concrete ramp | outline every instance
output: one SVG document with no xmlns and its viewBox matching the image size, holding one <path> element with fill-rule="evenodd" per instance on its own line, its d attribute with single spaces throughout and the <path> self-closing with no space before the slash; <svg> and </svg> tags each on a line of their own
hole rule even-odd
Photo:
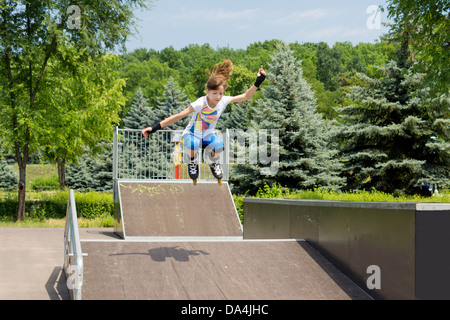
<svg viewBox="0 0 450 320">
<path fill-rule="evenodd" d="M 191 181 L 181 182 L 122 182 L 118 181 L 116 187 L 116 221 L 115 232 L 123 238 L 138 237 L 242 237 L 242 228 L 227 182 L 221 186 L 217 183 L 201 182 L 194 186 Z"/>
<path fill-rule="evenodd" d="M 138 242 L 120 240 L 103 242 L 89 241 L 82 242 L 83 252 L 88 254 L 84 259 L 85 269 L 82 299 L 155 300 L 334 300 L 369 299 L 366 294 L 307 243 L 302 241 L 215 241 L 193 242 Z"/>
</svg>

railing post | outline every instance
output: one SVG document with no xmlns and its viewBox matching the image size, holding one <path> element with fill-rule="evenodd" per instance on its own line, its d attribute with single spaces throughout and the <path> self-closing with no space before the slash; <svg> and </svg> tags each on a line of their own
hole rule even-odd
<svg viewBox="0 0 450 320">
<path fill-rule="evenodd" d="M 81 250 L 81 244 L 79 234 L 75 200 L 74 191 L 69 189 L 69 196 L 66 216 L 66 220 L 64 236 L 64 263 L 63 267 L 67 280 L 67 285 L 69 290 L 73 290 L 72 293 L 73 299 L 77 300 L 81 300 L 81 289 L 83 282 L 83 254 Z M 75 279 L 75 285 L 71 282 Z"/>
<path fill-rule="evenodd" d="M 116 181 L 118 177 L 117 174 L 118 176 L 118 127 L 116 127 L 114 131 L 113 138 L 113 181 Z"/>
<path fill-rule="evenodd" d="M 230 150 L 229 152 L 230 144 L 230 138 L 229 129 L 226 129 L 224 141 L 224 161 L 223 165 L 224 175 L 224 180 L 228 181 L 229 179 L 230 158 Z"/>
</svg>

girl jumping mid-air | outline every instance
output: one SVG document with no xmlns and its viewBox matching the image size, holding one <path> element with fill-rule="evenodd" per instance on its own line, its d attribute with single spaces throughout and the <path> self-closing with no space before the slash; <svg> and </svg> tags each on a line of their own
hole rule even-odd
<svg viewBox="0 0 450 320">
<path fill-rule="evenodd" d="M 206 89 L 207 95 L 200 98 L 180 113 L 173 115 L 166 119 L 142 130 L 143 137 L 148 138 L 149 134 L 154 133 L 162 128 L 169 126 L 181 120 L 190 114 L 193 114 L 190 122 L 183 133 L 183 137 L 185 149 L 185 158 L 188 165 L 190 178 L 196 181 L 199 175 L 199 170 L 197 158 L 200 147 L 205 148 L 206 162 L 210 167 L 212 172 L 216 179 L 221 180 L 223 177 L 223 172 L 219 162 L 220 153 L 224 150 L 224 143 L 213 133 L 217 122 L 221 115 L 229 104 L 242 102 L 251 99 L 259 87 L 266 77 L 266 73 L 261 65 L 255 84 L 243 94 L 236 96 L 224 96 L 224 92 L 228 87 L 227 81 L 231 76 L 233 69 L 233 63 L 229 60 L 225 60 L 224 62 L 215 66 L 209 72 L 210 78 L 206 85 Z"/>
</svg>

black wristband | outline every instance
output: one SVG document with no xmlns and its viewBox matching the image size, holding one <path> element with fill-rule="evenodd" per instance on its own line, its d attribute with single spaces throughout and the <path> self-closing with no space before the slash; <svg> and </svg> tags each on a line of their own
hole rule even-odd
<svg viewBox="0 0 450 320">
<path fill-rule="evenodd" d="M 161 129 L 161 123 L 159 122 L 154 123 L 152 126 L 151 124 L 152 132 L 150 133 L 155 133 L 157 131 Z"/>
<path fill-rule="evenodd" d="M 262 75 L 258 76 L 254 85 L 259 88 L 259 86 L 263 83 L 266 78 L 267 77 L 261 74 Z"/>
</svg>

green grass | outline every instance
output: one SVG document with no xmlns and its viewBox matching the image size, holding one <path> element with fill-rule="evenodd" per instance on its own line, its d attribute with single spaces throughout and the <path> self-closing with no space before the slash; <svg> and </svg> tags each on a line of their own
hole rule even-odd
<svg viewBox="0 0 450 320">
<path fill-rule="evenodd" d="M 38 179 L 51 179 L 53 176 L 58 175 L 57 164 L 28 164 L 26 170 L 26 191 L 32 190 L 32 184 Z M 16 162 L 12 167 L 19 174 L 19 168 Z"/>
<path fill-rule="evenodd" d="M 0 217 L 0 228 L 65 228 L 65 219 L 49 219 L 27 218 L 21 221 L 14 222 L 13 218 L 9 217 Z M 114 219 L 112 216 L 108 216 L 104 215 L 104 216 L 89 219 L 83 218 L 78 218 L 78 222 L 79 228 L 106 228 L 114 226 Z"/>
<path fill-rule="evenodd" d="M 64 228 L 65 224 L 65 219 L 47 219 L 43 220 L 31 218 L 27 218 L 21 221 L 14 222 L 13 217 L 0 217 L 0 228 Z"/>
</svg>

